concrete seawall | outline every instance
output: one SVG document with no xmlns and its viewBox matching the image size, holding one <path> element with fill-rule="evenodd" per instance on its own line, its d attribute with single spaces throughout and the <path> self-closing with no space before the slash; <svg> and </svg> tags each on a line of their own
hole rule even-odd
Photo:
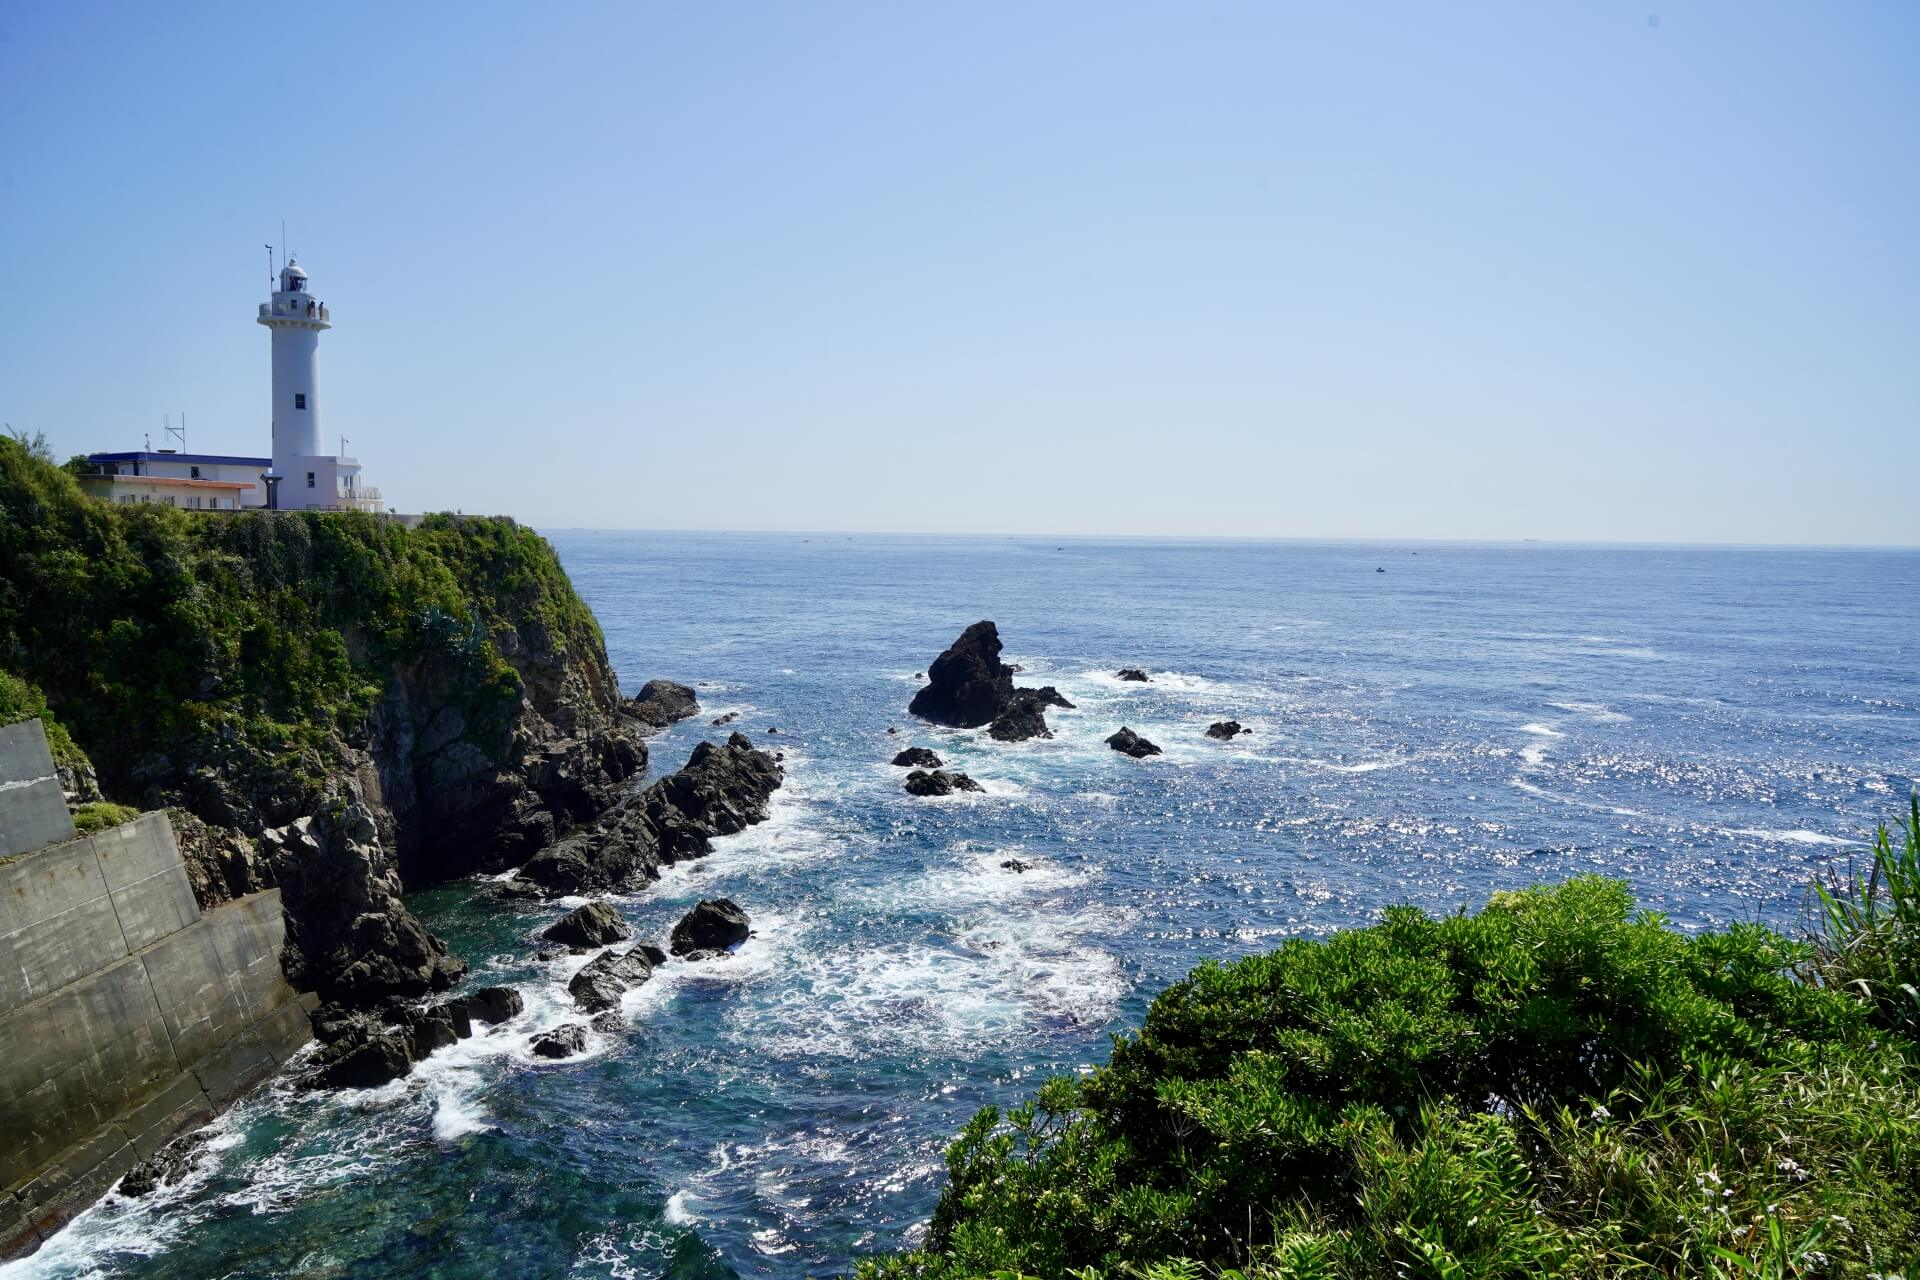
<svg viewBox="0 0 1920 1280">
<path fill-rule="evenodd" d="M 25 1254 L 172 1137 L 205 1121 L 274 1071 L 309 1039 L 311 997 L 301 998 L 286 984 L 279 964 L 285 925 L 278 890 L 259 893 L 205 913 L 198 910 L 169 820 L 155 812 L 108 831 L 76 839 L 37 720 L 0 728 L 0 1189 L 0 1259 Z"/>
</svg>

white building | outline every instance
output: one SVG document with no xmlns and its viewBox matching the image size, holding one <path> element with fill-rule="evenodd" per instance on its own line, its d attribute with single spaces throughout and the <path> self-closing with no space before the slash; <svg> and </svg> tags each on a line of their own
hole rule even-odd
<svg viewBox="0 0 1920 1280">
<path fill-rule="evenodd" d="M 381 491 L 365 484 L 358 459 L 323 452 L 317 358 L 318 335 L 331 327 L 330 310 L 309 293 L 307 273 L 290 258 L 269 301 L 258 305 L 257 321 L 272 331 L 272 457 L 258 458 L 180 453 L 168 450 L 92 454 L 88 459 L 100 473 L 81 479 L 86 491 L 116 503 L 161 503 L 195 509 L 259 508 L 382 511 Z"/>
</svg>

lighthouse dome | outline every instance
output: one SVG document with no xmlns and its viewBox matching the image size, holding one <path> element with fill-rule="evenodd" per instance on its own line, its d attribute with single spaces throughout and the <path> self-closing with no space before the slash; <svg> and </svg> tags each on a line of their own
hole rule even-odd
<svg viewBox="0 0 1920 1280">
<path fill-rule="evenodd" d="M 289 259 L 280 274 L 281 290 L 286 291 L 304 291 L 308 278 L 307 273 L 298 265 L 297 260 Z"/>
</svg>

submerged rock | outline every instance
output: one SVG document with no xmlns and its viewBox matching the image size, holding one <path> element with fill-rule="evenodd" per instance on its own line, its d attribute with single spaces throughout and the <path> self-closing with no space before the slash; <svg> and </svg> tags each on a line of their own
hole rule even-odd
<svg viewBox="0 0 1920 1280">
<path fill-rule="evenodd" d="M 596 1013 L 616 1007 L 625 992 L 646 982 L 652 975 L 654 964 L 645 951 L 637 947 L 621 955 L 609 951 L 591 961 L 579 971 L 569 983 L 568 990 L 577 1005 L 589 1013 Z"/>
<path fill-rule="evenodd" d="M 659 730 L 697 714 L 699 708 L 695 691 L 687 686 L 668 680 L 649 680 L 634 698 L 625 703 L 625 709 L 631 717 L 650 729 Z"/>
<path fill-rule="evenodd" d="M 1128 728 L 1124 726 L 1105 740 L 1112 749 L 1136 759 L 1162 754 L 1161 748 Z"/>
<path fill-rule="evenodd" d="M 632 932 L 616 910 L 604 902 L 591 902 L 573 911 L 541 933 L 539 937 L 578 950 L 590 950 L 632 937 Z"/>
<path fill-rule="evenodd" d="M 675 925 L 669 940 L 669 948 L 673 955 L 693 957 L 691 953 L 723 951 L 744 941 L 751 935 L 750 920 L 742 908 L 728 898 L 702 900 Z"/>
<path fill-rule="evenodd" d="M 900 752 L 892 759 L 891 765 L 899 767 L 939 768 L 943 762 L 933 750 L 922 747 L 910 747 Z"/>
<path fill-rule="evenodd" d="M 162 1185 L 178 1182 L 191 1168 L 203 1151 L 211 1135 L 202 1129 L 170 1141 L 149 1157 L 133 1166 L 123 1177 L 118 1188 L 119 1195 L 139 1199 Z"/>
<path fill-rule="evenodd" d="M 731 723 L 738 718 L 738 712 L 727 712 L 711 721 L 712 726 L 717 727 L 721 727 Z"/>
<path fill-rule="evenodd" d="M 907 775 L 903 787 L 910 794 L 923 797 L 950 795 L 957 791 L 980 792 L 984 790 L 980 784 L 964 773 L 939 770 L 928 771 L 916 770 Z"/>
<path fill-rule="evenodd" d="M 1150 678 L 1144 670 L 1136 667 L 1125 667 L 1116 672 L 1116 676 L 1119 680 L 1127 682 L 1149 682 Z"/>
<path fill-rule="evenodd" d="M 1018 859 L 1008 859 L 999 864 L 1002 869 L 1010 870 L 1016 873 L 1023 873 L 1033 868 L 1031 864 Z"/>
<path fill-rule="evenodd" d="M 1042 710 L 1049 705 L 1069 708 L 1073 705 L 1051 686 L 1039 689 L 1017 689 L 1013 683 L 1014 668 L 1000 661 L 1001 644 L 995 623 L 985 619 L 968 627 L 927 669 L 928 683 L 917 691 L 908 708 L 910 713 L 936 723 L 965 728 L 988 726 L 990 736 L 1001 741 L 1019 741 L 1037 737 L 1051 737 Z"/>
<path fill-rule="evenodd" d="M 577 1055 L 585 1051 L 589 1031 L 585 1025 L 578 1023 L 567 1023 L 537 1035 L 530 1043 L 531 1052 L 537 1056 L 549 1059 L 561 1059 Z"/>
<path fill-rule="evenodd" d="M 1218 740 L 1229 740 L 1243 733 L 1248 733 L 1252 731 L 1245 728 L 1237 721 L 1230 720 L 1212 723 L 1206 731 L 1206 736 Z"/>
</svg>

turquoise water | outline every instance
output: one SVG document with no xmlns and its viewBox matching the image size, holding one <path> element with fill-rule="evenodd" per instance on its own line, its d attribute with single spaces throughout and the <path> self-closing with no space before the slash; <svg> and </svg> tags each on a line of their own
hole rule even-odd
<svg viewBox="0 0 1920 1280">
<path fill-rule="evenodd" d="M 654 740 L 655 772 L 676 767 L 719 713 L 786 754 L 789 779 L 771 820 L 618 905 L 644 936 L 657 937 L 699 896 L 730 895 L 753 913 L 758 934 L 732 960 L 665 967 L 582 1061 L 540 1064 L 525 1052 L 530 1032 L 568 1018 L 563 983 L 580 961 L 535 964 L 532 934 L 567 906 L 500 905 L 469 883 L 418 892 L 413 905 L 475 965 L 474 981 L 521 985 L 531 1007 L 512 1027 L 436 1054 L 412 1079 L 365 1093 L 310 1098 L 272 1089 L 220 1121 L 212 1155 L 189 1182 L 145 1206 L 108 1201 L 7 1277 L 787 1277 L 844 1274 L 859 1255 L 910 1242 L 938 1196 L 942 1145 L 978 1105 L 1016 1101 L 1043 1074 L 1087 1069 L 1160 989 L 1196 963 L 1367 920 L 1391 902 L 1448 911 L 1500 889 L 1592 870 L 1631 879 L 1643 899 L 1688 928 L 1754 918 L 1792 926 L 1808 879 L 1895 812 L 1920 773 L 1920 554 L 1912 552 L 622 534 L 553 534 L 630 690 L 654 674 L 702 684 L 703 716 Z M 915 674 L 970 621 L 994 617 L 1027 683 L 1056 683 L 1080 710 L 1049 713 L 1056 739 L 1010 746 L 906 720 Z M 987 786 L 986 795 L 914 801 L 885 760 L 906 743 L 930 745 Z M 1136 763 L 1100 745 L 1123 722 L 1163 745 L 1165 757 Z M 1255 730 L 1228 746 L 1200 736 L 1208 722 L 1232 716 Z M 1155 673 L 1144 687 L 1111 678 L 1123 663 Z"/>
</svg>

